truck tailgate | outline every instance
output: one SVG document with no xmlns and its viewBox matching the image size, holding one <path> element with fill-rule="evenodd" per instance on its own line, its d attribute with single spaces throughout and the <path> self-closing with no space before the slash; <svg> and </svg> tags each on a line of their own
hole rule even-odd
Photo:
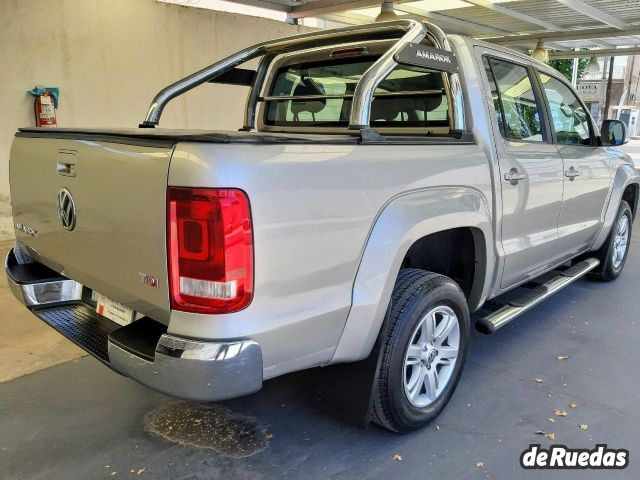
<svg viewBox="0 0 640 480">
<path fill-rule="evenodd" d="M 167 324 L 170 313 L 167 274 L 166 247 L 166 193 L 168 169 L 172 151 L 171 143 L 135 141 L 122 143 L 76 139 L 15 137 L 10 156 L 10 176 L 12 207 L 17 240 L 29 248 L 35 259 L 64 275 L 145 315 Z M 68 207 L 68 198 L 67 191 L 75 207 L 75 224 L 60 216 L 58 211 L 59 195 Z"/>
</svg>

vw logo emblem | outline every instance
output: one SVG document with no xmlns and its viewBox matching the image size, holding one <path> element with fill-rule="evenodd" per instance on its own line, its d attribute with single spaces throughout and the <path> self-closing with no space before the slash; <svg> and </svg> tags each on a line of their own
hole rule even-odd
<svg viewBox="0 0 640 480">
<path fill-rule="evenodd" d="M 57 210 L 59 219 L 61 223 L 66 230 L 71 231 L 75 228 L 76 222 L 76 207 L 72 195 L 66 188 L 62 188 L 58 193 L 57 198 Z"/>
</svg>

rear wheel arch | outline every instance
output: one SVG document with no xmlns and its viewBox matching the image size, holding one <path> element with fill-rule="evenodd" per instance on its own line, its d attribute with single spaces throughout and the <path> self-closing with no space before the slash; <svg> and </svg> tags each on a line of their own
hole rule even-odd
<svg viewBox="0 0 640 480">
<path fill-rule="evenodd" d="M 409 248 L 403 259 L 401 268 L 415 268 L 441 274 L 454 280 L 461 288 L 466 298 L 470 309 L 474 310 L 480 302 L 485 281 L 487 262 L 486 239 L 482 230 L 475 227 L 458 227 L 429 234 L 417 239 Z"/>
<path fill-rule="evenodd" d="M 458 229 L 465 229 L 473 239 L 474 250 L 483 250 L 474 269 L 473 285 L 469 290 L 469 308 L 474 311 L 486 296 L 494 273 L 495 253 L 493 246 L 493 231 L 490 205 L 483 193 L 473 188 L 455 187 L 437 187 L 404 194 L 389 202 L 378 216 L 369 234 L 353 284 L 351 308 L 331 363 L 341 363 L 362 360 L 370 354 L 383 323 L 393 288 L 406 256 L 412 246 L 422 238 L 441 232 Z"/>
</svg>

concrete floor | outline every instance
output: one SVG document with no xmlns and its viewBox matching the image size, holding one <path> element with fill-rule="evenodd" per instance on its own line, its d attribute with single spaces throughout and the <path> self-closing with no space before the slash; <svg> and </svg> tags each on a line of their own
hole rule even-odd
<svg viewBox="0 0 640 480">
<path fill-rule="evenodd" d="M 621 478 L 640 478 L 640 412 L 640 386 L 638 376 L 640 328 L 638 294 L 640 275 L 640 237 L 636 235 L 626 269 L 618 281 L 606 284 L 581 280 L 492 336 L 473 335 L 470 356 L 458 390 L 442 416 L 431 426 L 407 436 L 394 435 L 378 428 L 358 429 L 335 419 L 310 400 L 305 381 L 309 373 L 300 373 L 267 382 L 259 394 L 223 403 L 231 411 L 251 417 L 271 435 L 266 449 L 248 458 L 233 458 L 213 451 L 175 444 L 144 431 L 144 417 L 150 410 L 174 402 L 112 372 L 88 356 L 0 384 L 0 479 L 84 480 L 105 478 L 204 479 L 319 478 L 408 479 Z M 630 451 L 630 466 L 624 471 L 523 471 L 519 466 L 520 453 L 531 443 L 560 443 L 575 448 L 603 443 Z M 537 430 L 555 434 L 555 441 L 536 434 Z M 556 409 L 567 410 L 566 417 L 553 416 Z M 1 301 L 9 305 L 6 290 L 0 291 Z M 559 361 L 558 355 L 570 357 Z M 393 459 L 397 453 L 403 461 Z"/>
</svg>

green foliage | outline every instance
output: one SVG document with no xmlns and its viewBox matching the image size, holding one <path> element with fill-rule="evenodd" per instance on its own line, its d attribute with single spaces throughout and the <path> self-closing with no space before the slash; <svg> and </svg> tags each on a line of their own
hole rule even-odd
<svg viewBox="0 0 640 480">
<path fill-rule="evenodd" d="M 548 61 L 548 65 L 549 65 L 564 75 L 568 81 L 572 80 L 573 63 L 573 59 L 556 59 Z M 580 58 L 578 65 L 578 79 L 582 78 L 585 75 L 589 58 Z"/>
</svg>

